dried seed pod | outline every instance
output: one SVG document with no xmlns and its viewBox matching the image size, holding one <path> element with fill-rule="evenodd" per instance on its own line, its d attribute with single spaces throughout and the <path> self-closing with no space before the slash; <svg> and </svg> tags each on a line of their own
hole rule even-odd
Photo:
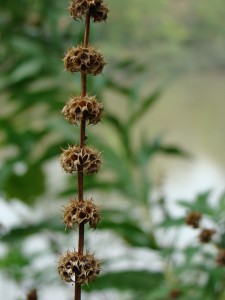
<svg viewBox="0 0 225 300">
<path fill-rule="evenodd" d="M 32 289 L 32 291 L 31 289 L 27 295 L 27 300 L 37 300 L 38 299 L 37 296 L 37 290 L 36 289 Z"/>
<path fill-rule="evenodd" d="M 103 112 L 103 105 L 96 100 L 96 97 L 91 97 L 87 96 L 83 97 L 79 96 L 81 97 L 74 97 L 70 99 L 64 107 L 62 111 L 63 114 L 66 119 L 71 124 L 76 124 L 81 121 L 84 116 L 89 123 L 87 124 L 91 124 L 93 125 L 97 124 L 100 120 Z"/>
<path fill-rule="evenodd" d="M 86 284 L 96 279 L 96 278 L 100 272 L 100 261 L 96 259 L 95 259 L 94 255 L 92 255 L 88 253 L 81 255 L 77 253 L 79 252 L 73 251 L 74 252 L 67 251 L 67 253 L 66 254 L 61 256 L 58 263 L 58 271 L 62 279 L 67 282 L 74 282 L 80 284 Z"/>
<path fill-rule="evenodd" d="M 84 14 L 85 16 L 88 11 L 90 15 L 90 16 L 93 20 L 93 22 L 101 22 L 106 20 L 107 19 L 107 15 L 109 11 L 105 5 L 103 4 L 103 0 L 72 0 L 69 8 L 71 16 L 76 20 L 81 19 Z"/>
<path fill-rule="evenodd" d="M 100 154 L 92 148 L 90 147 L 86 147 L 82 148 L 79 146 L 71 146 L 67 149 L 63 150 L 63 152 L 60 157 L 60 162 L 62 167 L 66 173 L 74 173 L 72 172 L 79 171 L 82 167 L 84 172 L 88 175 L 92 174 L 97 173 L 101 165 Z"/>
<path fill-rule="evenodd" d="M 169 299 L 176 299 L 180 298 L 181 294 L 181 291 L 177 289 L 173 289 L 175 290 L 170 291 L 169 295 Z"/>
<path fill-rule="evenodd" d="M 200 242 L 203 243 L 207 243 L 211 242 L 213 235 L 217 232 L 213 229 L 203 229 L 200 234 L 199 237 Z"/>
<path fill-rule="evenodd" d="M 202 216 L 201 215 L 199 212 L 192 212 L 188 214 L 186 218 L 186 224 L 196 229 L 197 228 L 199 228 L 199 223 L 201 219 Z"/>
<path fill-rule="evenodd" d="M 76 225 L 78 225 L 82 223 L 89 223 L 90 228 L 96 228 L 100 220 L 100 215 L 99 208 L 96 206 L 91 198 L 85 201 L 80 201 L 76 199 L 71 201 L 66 207 L 65 206 L 63 220 L 66 225 L 67 228 L 72 229 L 76 227 Z"/>
<path fill-rule="evenodd" d="M 64 58 L 64 63 L 65 69 L 71 73 L 75 72 L 79 72 L 87 74 L 96 75 L 97 75 L 103 72 L 102 71 L 106 63 L 105 62 L 101 54 L 96 50 L 92 47 L 90 46 L 86 48 L 82 46 L 77 46 L 79 47 L 74 47 L 70 48 Z"/>
<path fill-rule="evenodd" d="M 225 265 L 225 250 L 223 249 L 222 251 L 221 249 L 216 259 L 217 264 L 222 267 L 224 267 Z"/>
</svg>

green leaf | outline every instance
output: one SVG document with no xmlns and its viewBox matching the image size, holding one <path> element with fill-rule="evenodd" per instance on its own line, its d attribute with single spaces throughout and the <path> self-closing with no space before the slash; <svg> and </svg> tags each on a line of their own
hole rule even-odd
<svg viewBox="0 0 225 300">
<path fill-rule="evenodd" d="M 214 214 L 214 210 L 210 204 L 209 201 L 209 197 L 211 193 L 211 191 L 208 191 L 197 195 L 196 199 L 192 202 L 181 200 L 182 201 L 177 201 L 178 204 L 192 211 L 197 211 L 201 213 L 205 214 L 209 216 L 213 216 Z"/>
<path fill-rule="evenodd" d="M 154 155 L 159 154 L 172 155 L 184 158 L 187 158 L 191 155 L 184 150 L 174 145 L 166 145 L 162 144 L 162 139 L 159 135 L 151 141 L 150 142 L 146 141 L 145 136 L 146 135 L 142 135 L 141 141 L 141 145 L 140 150 L 138 154 L 138 160 L 140 164 L 145 166 L 146 164 Z"/>
<path fill-rule="evenodd" d="M 184 218 L 176 218 L 176 219 L 174 218 L 168 217 L 164 220 L 159 224 L 158 223 L 158 227 L 166 228 L 173 227 L 179 227 L 185 223 L 185 222 Z"/>
<path fill-rule="evenodd" d="M 33 164 L 35 165 L 30 165 L 27 171 L 22 175 L 18 175 L 13 172 L 10 174 L 3 185 L 3 187 L 5 195 L 8 199 L 15 198 L 19 199 L 23 201 L 28 204 L 33 204 L 37 197 L 41 195 L 45 192 L 45 177 L 43 172 L 40 166 Z"/>
<path fill-rule="evenodd" d="M 190 154 L 184 150 L 176 146 L 172 145 L 162 145 L 161 147 L 160 145 L 159 152 L 160 152 L 164 154 L 178 156 L 185 158 L 189 158 L 190 156 Z"/>
<path fill-rule="evenodd" d="M 121 215 L 121 212 L 112 211 L 105 212 L 103 210 L 102 214 L 103 218 L 98 227 L 98 229 L 109 229 L 114 231 L 118 234 L 130 245 L 134 247 L 144 247 L 153 249 L 158 250 L 158 247 L 155 240 L 153 235 L 150 233 L 145 232 L 139 225 L 137 221 L 135 220 L 128 219 Z"/>
<path fill-rule="evenodd" d="M 163 279 L 163 275 L 161 273 L 144 271 L 135 271 L 132 270 L 128 271 L 121 271 L 112 273 L 108 273 L 101 276 L 92 284 L 87 289 L 87 291 L 95 290 L 112 289 L 114 288 L 121 291 L 127 291 L 131 290 L 143 293 L 143 294 L 160 285 Z"/>
<path fill-rule="evenodd" d="M 18 282 L 19 282 L 24 279 L 24 273 L 20 271 L 29 265 L 33 257 L 32 256 L 28 256 L 23 253 L 21 248 L 20 245 L 14 245 L 14 247 L 9 249 L 9 250 L 5 255 L 0 258 L 0 269 L 3 271 L 8 275 Z"/>
<path fill-rule="evenodd" d="M 162 88 L 157 88 L 156 90 L 142 101 L 140 101 L 140 104 L 138 109 L 133 113 L 130 116 L 127 123 L 128 124 L 127 126 L 133 126 L 137 123 L 136 122 L 140 120 L 143 116 L 149 109 L 151 107 L 158 101 L 162 94 L 163 90 Z"/>
<path fill-rule="evenodd" d="M 17 67 L 10 75 L 9 80 L 10 84 L 14 84 L 27 78 L 30 78 L 34 76 L 37 76 L 38 73 L 42 68 L 43 67 L 41 61 L 36 58 L 33 60 L 29 60 L 24 62 Z"/>
<path fill-rule="evenodd" d="M 46 220 L 39 222 L 35 224 L 25 224 L 22 226 L 17 227 L 13 228 L 9 231 L 1 236 L 1 241 L 7 243 L 16 244 L 20 241 L 24 240 L 24 239 L 39 233 L 47 230 L 63 232 L 65 230 L 65 226 L 61 223 L 59 219 L 55 219 Z"/>
</svg>

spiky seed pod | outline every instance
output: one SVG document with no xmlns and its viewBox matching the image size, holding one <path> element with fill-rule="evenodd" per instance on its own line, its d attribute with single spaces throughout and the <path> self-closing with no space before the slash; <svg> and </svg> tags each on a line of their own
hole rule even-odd
<svg viewBox="0 0 225 300">
<path fill-rule="evenodd" d="M 207 243 L 211 242 L 213 235 L 217 232 L 213 229 L 203 229 L 200 234 L 199 237 L 200 242 L 203 243 Z"/>
<path fill-rule="evenodd" d="M 37 296 L 37 290 L 36 289 L 32 289 L 32 291 L 31 289 L 27 295 L 27 300 L 37 300 L 38 299 Z"/>
<path fill-rule="evenodd" d="M 90 228 L 96 228 L 100 220 L 100 215 L 99 208 L 96 206 L 91 198 L 85 201 L 80 201 L 76 199 L 71 201 L 65 208 L 64 211 L 63 221 L 68 229 L 72 229 L 76 227 L 76 225 L 78 225 L 82 223 L 89 223 Z"/>
<path fill-rule="evenodd" d="M 196 229 L 197 228 L 199 228 L 199 223 L 201 219 L 202 216 L 201 215 L 199 212 L 192 212 L 188 214 L 186 218 L 186 224 Z"/>
<path fill-rule="evenodd" d="M 67 253 L 66 254 L 61 256 L 58 263 L 58 271 L 61 277 L 64 281 L 72 283 L 73 282 L 80 284 L 86 284 L 96 279 L 96 278 L 100 272 L 100 261 L 96 259 L 95 259 L 94 255 L 87 253 L 83 255 L 78 254 L 78 252 L 74 251 L 73 252 L 67 251 Z"/>
<path fill-rule="evenodd" d="M 93 22 L 101 22 L 106 20 L 107 19 L 107 15 L 109 11 L 105 5 L 104 5 L 102 0 L 72 0 L 69 8 L 71 16 L 76 20 L 81 19 L 84 14 L 85 16 L 88 11 L 90 15 L 90 16 L 93 20 Z"/>
<path fill-rule="evenodd" d="M 103 72 L 102 71 L 106 63 L 105 62 L 102 56 L 97 50 L 90 46 L 86 48 L 82 46 L 77 46 L 79 47 L 74 47 L 70 48 L 64 58 L 64 63 L 65 69 L 71 73 L 75 72 L 79 72 L 87 74 L 96 75 L 97 75 Z"/>
<path fill-rule="evenodd" d="M 169 299 L 178 299 L 181 295 L 181 291 L 177 289 L 173 289 L 175 290 L 170 291 L 169 295 Z"/>
<path fill-rule="evenodd" d="M 92 174 L 97 173 L 100 167 L 101 163 L 100 154 L 92 148 L 90 147 L 86 147 L 82 148 L 79 146 L 71 146 L 67 149 L 63 150 L 63 152 L 60 157 L 60 162 L 63 169 L 66 173 L 72 173 L 78 171 L 79 171 L 82 167 L 84 172 L 88 175 Z"/>
<path fill-rule="evenodd" d="M 216 259 L 217 264 L 222 267 L 224 267 L 225 265 L 225 250 L 223 249 L 222 251 L 221 249 Z"/>
<path fill-rule="evenodd" d="M 88 124 L 96 125 L 99 121 L 100 122 L 102 116 L 103 110 L 103 105 L 97 101 L 95 96 L 91 97 L 87 96 L 83 97 L 79 96 L 81 97 L 72 97 L 63 108 L 62 112 L 66 120 L 71 124 L 76 124 L 81 121 L 84 116 L 87 121 L 88 121 Z"/>
</svg>

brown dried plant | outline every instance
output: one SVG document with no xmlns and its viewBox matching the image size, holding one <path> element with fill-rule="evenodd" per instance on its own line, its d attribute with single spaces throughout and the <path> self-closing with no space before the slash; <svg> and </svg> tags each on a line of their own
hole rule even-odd
<svg viewBox="0 0 225 300">
<path fill-rule="evenodd" d="M 80 139 L 79 144 L 64 149 L 60 157 L 60 162 L 62 167 L 65 172 L 70 174 L 77 173 L 78 195 L 65 206 L 63 220 L 67 229 L 73 229 L 78 228 L 78 245 L 77 250 L 68 251 L 61 256 L 58 263 L 58 272 L 63 280 L 70 283 L 75 283 L 75 287 L 74 300 L 81 300 L 81 285 L 86 284 L 94 280 L 100 272 L 100 261 L 87 251 L 84 254 L 84 232 L 85 224 L 89 224 L 89 228 L 96 228 L 100 220 L 100 213 L 98 208 L 94 203 L 93 199 L 84 199 L 83 183 L 84 181 L 84 174 L 91 175 L 98 172 L 101 164 L 100 153 L 91 147 L 85 145 L 86 138 L 86 125 L 96 125 L 101 119 L 103 111 L 103 105 L 97 101 L 96 96 L 87 96 L 87 75 L 96 75 L 101 74 L 105 64 L 103 57 L 95 48 L 89 45 L 90 21 L 97 22 L 101 22 L 107 19 L 108 10 L 102 0 L 72 0 L 69 8 L 71 16 L 75 20 L 80 20 L 85 19 L 84 39 L 82 44 L 68 50 L 64 58 L 64 65 L 66 70 L 70 73 L 79 72 L 81 75 L 81 95 L 72 97 L 66 104 L 62 110 L 62 114 L 69 123 L 75 125 L 79 125 L 80 135 Z"/>
</svg>

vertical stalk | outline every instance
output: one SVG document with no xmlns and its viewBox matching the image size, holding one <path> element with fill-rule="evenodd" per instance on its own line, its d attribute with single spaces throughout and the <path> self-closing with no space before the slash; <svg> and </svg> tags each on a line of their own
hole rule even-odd
<svg viewBox="0 0 225 300">
<path fill-rule="evenodd" d="M 81 223 L 79 226 L 78 248 L 78 252 L 81 256 L 83 254 L 84 246 L 84 223 Z M 78 171 L 78 197 L 79 201 L 84 201 L 83 198 L 83 167 L 81 166 Z M 90 16 L 89 12 L 86 14 L 85 23 L 84 39 L 83 43 L 84 47 L 88 46 L 89 39 L 90 25 Z M 80 124 L 80 147 L 83 148 L 85 144 L 85 130 L 86 122 L 85 117 L 83 117 Z M 81 86 L 82 90 L 81 93 L 82 97 L 85 97 L 87 93 L 87 76 L 85 73 L 81 73 Z M 74 299 L 77 300 L 81 300 L 81 285 L 77 283 L 75 285 L 75 292 Z"/>
</svg>

